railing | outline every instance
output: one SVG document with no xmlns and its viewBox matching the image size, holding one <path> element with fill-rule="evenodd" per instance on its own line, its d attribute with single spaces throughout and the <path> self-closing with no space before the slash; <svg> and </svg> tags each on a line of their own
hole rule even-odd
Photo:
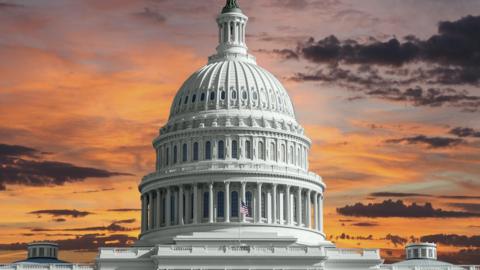
<svg viewBox="0 0 480 270">
<path fill-rule="evenodd" d="M 67 264 L 35 264 L 23 263 L 19 263 L 17 264 L 0 264 L 0 269 L 3 270 L 93 270 L 95 269 L 93 265 L 89 265 Z"/>
<path fill-rule="evenodd" d="M 380 266 L 379 270 L 455 270 L 459 268 L 459 267 L 466 270 L 480 270 L 480 265 L 450 265 L 443 266 L 433 265 L 409 266 L 411 265 L 405 266 L 387 265 L 384 265 Z"/>
<path fill-rule="evenodd" d="M 231 255 L 264 255 L 285 256 L 289 256 L 293 255 L 298 256 L 325 256 L 325 252 L 322 247 L 296 246 L 285 247 L 267 246 L 222 246 L 218 247 L 206 246 L 187 246 L 183 247 L 173 246 L 159 246 L 158 248 L 157 255 L 166 256 L 180 256 L 186 254 L 194 254 L 198 255 L 205 254 L 222 256 L 226 254 Z"/>
</svg>

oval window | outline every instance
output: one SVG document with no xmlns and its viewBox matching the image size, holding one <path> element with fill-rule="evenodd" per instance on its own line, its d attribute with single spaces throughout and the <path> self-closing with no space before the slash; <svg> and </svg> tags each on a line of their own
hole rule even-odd
<svg viewBox="0 0 480 270">
<path fill-rule="evenodd" d="M 226 95 L 225 91 L 222 91 L 221 94 L 221 99 L 224 100 L 225 100 L 226 96 Z"/>
<path fill-rule="evenodd" d="M 236 91 L 232 91 L 232 98 L 235 99 L 237 98 L 237 92 Z"/>
</svg>

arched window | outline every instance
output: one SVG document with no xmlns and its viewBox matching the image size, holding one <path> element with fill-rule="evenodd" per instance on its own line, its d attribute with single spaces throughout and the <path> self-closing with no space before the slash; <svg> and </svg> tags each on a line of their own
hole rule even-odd
<svg viewBox="0 0 480 270">
<path fill-rule="evenodd" d="M 165 152 L 166 160 L 166 164 L 168 167 L 169 163 L 169 148 L 167 147 Z"/>
<path fill-rule="evenodd" d="M 267 217 L 266 214 L 266 198 L 267 200 L 266 193 L 264 192 L 262 192 L 261 197 L 261 216 L 262 218 L 266 218 Z"/>
<path fill-rule="evenodd" d="M 210 99 L 212 102 L 215 98 L 215 92 L 211 92 L 210 95 Z"/>
<path fill-rule="evenodd" d="M 232 99 L 236 99 L 237 97 L 237 93 L 235 90 L 231 92 L 233 93 L 230 95 L 232 95 Z"/>
<path fill-rule="evenodd" d="M 260 141 L 258 144 L 258 158 L 262 160 L 266 159 L 265 158 L 265 151 L 263 142 Z"/>
<path fill-rule="evenodd" d="M 217 217 L 223 218 L 224 216 L 224 193 L 223 191 L 219 191 L 217 194 Z"/>
<path fill-rule="evenodd" d="M 205 160 L 210 160 L 212 159 L 211 150 L 211 142 L 209 141 L 208 140 L 205 144 Z"/>
<path fill-rule="evenodd" d="M 248 209 L 248 213 L 247 217 L 252 217 L 252 193 L 249 191 L 247 191 L 245 195 L 246 197 L 246 201 L 245 203 Z"/>
<path fill-rule="evenodd" d="M 251 148 L 251 142 L 247 140 L 245 143 L 246 157 L 248 159 L 252 159 Z"/>
<path fill-rule="evenodd" d="M 199 159 L 199 146 L 198 142 L 195 142 L 193 146 L 193 159 L 194 161 L 198 161 Z"/>
<path fill-rule="evenodd" d="M 222 91 L 221 94 L 221 99 L 224 100 L 225 100 L 226 96 L 226 95 L 225 91 Z"/>
<path fill-rule="evenodd" d="M 204 192 L 203 201 L 203 216 L 204 218 L 208 218 L 209 216 L 209 192 Z"/>
<path fill-rule="evenodd" d="M 39 257 L 44 257 L 44 248 L 39 248 Z"/>
<path fill-rule="evenodd" d="M 256 100 L 257 100 L 258 97 L 256 92 L 253 92 L 253 99 Z"/>
<path fill-rule="evenodd" d="M 171 224 L 175 224 L 176 223 L 175 216 L 175 204 L 176 202 L 175 197 L 172 193 L 172 196 L 170 198 L 170 216 Z"/>
<path fill-rule="evenodd" d="M 271 142 L 270 146 L 270 150 L 271 160 L 276 161 L 277 159 L 277 154 L 275 144 L 274 142 Z"/>
<path fill-rule="evenodd" d="M 201 101 L 203 101 L 205 100 L 205 93 L 202 93 L 201 96 L 200 100 L 201 98 Z"/>
<path fill-rule="evenodd" d="M 195 103 L 196 99 L 196 95 L 195 93 L 192 97 L 192 103 Z"/>
<path fill-rule="evenodd" d="M 176 164 L 178 160 L 177 146 L 174 146 L 173 152 L 174 150 L 173 156 L 174 154 L 173 159 L 173 163 Z"/>
<path fill-rule="evenodd" d="M 233 191 L 232 193 L 231 191 L 231 216 L 234 217 L 238 217 L 239 211 L 238 213 L 239 208 L 238 197 L 238 193 L 237 191 Z"/>
<path fill-rule="evenodd" d="M 187 104 L 188 102 L 189 95 L 188 97 L 187 95 L 184 101 L 184 104 Z"/>
<path fill-rule="evenodd" d="M 225 147 L 223 139 L 222 141 L 221 139 L 218 143 L 218 159 L 225 159 Z"/>
<path fill-rule="evenodd" d="M 236 140 L 233 140 L 232 143 L 232 153 L 231 155 L 233 159 L 238 159 L 238 144 Z"/>
<path fill-rule="evenodd" d="M 282 162 L 286 162 L 286 157 L 287 159 L 286 154 L 286 148 L 284 144 L 282 144 L 281 147 L 281 160 Z"/>
<path fill-rule="evenodd" d="M 242 93 L 242 99 L 246 100 L 247 98 L 247 93 L 248 92 L 244 91 Z"/>
<path fill-rule="evenodd" d="M 182 160 L 183 162 L 187 162 L 187 158 L 188 158 L 187 154 L 188 150 L 187 148 L 187 144 L 183 144 L 182 151 Z"/>
<path fill-rule="evenodd" d="M 301 166 L 301 158 L 302 160 L 301 155 L 301 151 L 299 146 L 297 149 L 297 165 L 300 166 Z"/>
<path fill-rule="evenodd" d="M 234 34 L 234 24 L 232 21 L 230 24 L 230 38 L 233 43 L 235 36 L 234 38 L 233 32 Z"/>
</svg>

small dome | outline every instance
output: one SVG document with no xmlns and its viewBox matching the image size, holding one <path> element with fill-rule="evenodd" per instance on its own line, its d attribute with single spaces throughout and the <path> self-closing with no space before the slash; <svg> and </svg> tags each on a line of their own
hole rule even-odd
<svg viewBox="0 0 480 270">
<path fill-rule="evenodd" d="M 254 61 L 224 59 L 221 61 L 212 61 L 189 77 L 177 93 L 171 108 L 170 119 L 188 114 L 196 114 L 199 112 L 226 110 L 248 110 L 272 113 L 276 114 L 280 118 L 290 118 L 290 120 L 295 118 L 294 110 L 290 99 L 287 92 L 278 79 L 274 77 L 271 73 L 256 65 Z"/>
</svg>

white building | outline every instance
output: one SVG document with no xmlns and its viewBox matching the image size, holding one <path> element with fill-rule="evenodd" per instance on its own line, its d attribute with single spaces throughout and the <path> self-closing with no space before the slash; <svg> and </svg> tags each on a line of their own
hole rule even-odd
<svg viewBox="0 0 480 270">
<path fill-rule="evenodd" d="M 142 221 L 139 241 L 132 248 L 101 248 L 94 268 L 103 270 L 224 269 L 397 269 L 414 269 L 380 265 L 383 261 L 378 249 L 340 249 L 326 239 L 323 226 L 323 200 L 326 187 L 321 177 L 309 171 L 308 158 L 311 142 L 296 119 L 292 102 L 282 84 L 270 73 L 256 64 L 255 58 L 248 53 L 245 40 L 248 17 L 242 12 L 234 0 L 229 0 L 217 18 L 219 41 L 216 54 L 210 57 L 207 64 L 188 78 L 178 92 L 171 107 L 170 118 L 153 142 L 157 157 L 156 171 L 144 177 L 139 186 L 142 204 Z M 64 269 L 51 264 L 46 268 L 37 267 L 32 269 Z M 419 269 L 455 269 L 451 268 L 414 268 Z M 24 269 L 5 266 L 0 269 Z"/>
</svg>

